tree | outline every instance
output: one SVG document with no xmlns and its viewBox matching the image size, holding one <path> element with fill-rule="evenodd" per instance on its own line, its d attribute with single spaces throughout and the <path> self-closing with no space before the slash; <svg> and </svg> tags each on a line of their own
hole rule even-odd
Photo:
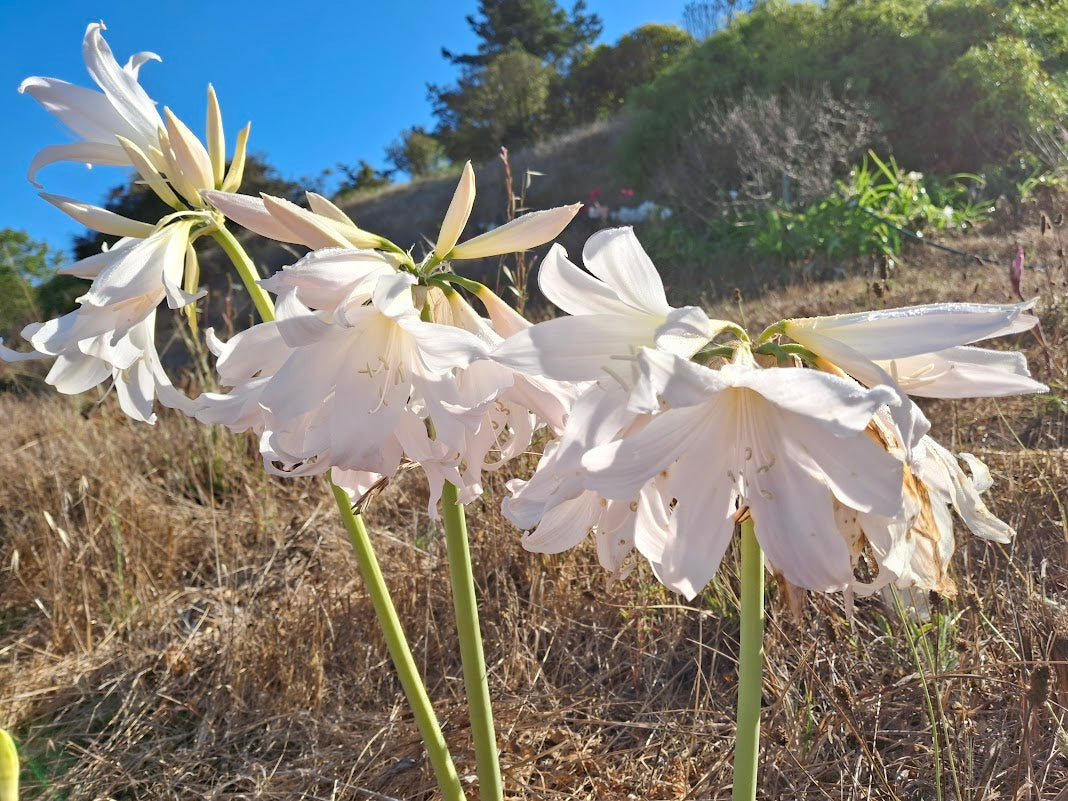
<svg viewBox="0 0 1068 801">
<path fill-rule="evenodd" d="M 358 167 L 342 163 L 338 163 L 338 169 L 345 177 L 338 187 L 338 193 L 369 189 L 376 189 L 389 184 L 391 180 L 389 171 L 382 171 L 378 170 L 365 160 L 361 159 Z"/>
<path fill-rule="evenodd" d="M 54 275 L 62 259 L 61 254 L 51 252 L 47 244 L 33 239 L 24 231 L 7 228 L 0 230 L 0 334 L 6 338 L 19 331 L 25 323 L 39 316 L 41 310 L 38 295 L 38 286 Z"/>
<path fill-rule="evenodd" d="M 683 26 L 697 41 L 706 39 L 718 31 L 730 25 L 738 14 L 750 11 L 754 4 L 754 0 L 707 0 L 703 2 L 689 2 L 683 9 Z"/>
<path fill-rule="evenodd" d="M 448 156 L 454 160 L 490 158 L 502 144 L 512 147 L 527 144 L 537 139 L 541 132 L 551 83 L 556 75 L 555 69 L 525 51 L 515 50 L 494 55 L 484 67 L 469 70 L 455 90 L 440 92 L 436 99 L 435 113 L 441 121 L 439 134 Z"/>
<path fill-rule="evenodd" d="M 480 41 L 477 54 L 455 54 L 443 47 L 442 54 L 453 63 L 469 68 L 486 67 L 493 57 L 509 51 L 522 50 L 540 60 L 559 66 L 594 41 L 601 34 L 602 22 L 597 14 L 585 14 L 585 0 L 578 0 L 572 8 L 570 15 L 553 0 L 479 0 L 479 19 L 470 15 L 465 18 Z"/>
<path fill-rule="evenodd" d="M 562 120 L 572 124 L 584 122 L 616 113 L 623 104 L 630 90 L 651 81 L 683 52 L 694 43 L 694 39 L 682 29 L 672 25 L 646 24 L 625 35 L 614 45 L 599 45 L 574 64 L 563 85 L 563 95 L 568 106 Z"/>
<path fill-rule="evenodd" d="M 414 178 L 433 174 L 445 168 L 449 162 L 441 142 L 419 125 L 402 131 L 399 139 L 391 143 L 386 149 L 387 160 L 398 170 L 407 173 Z"/>
</svg>

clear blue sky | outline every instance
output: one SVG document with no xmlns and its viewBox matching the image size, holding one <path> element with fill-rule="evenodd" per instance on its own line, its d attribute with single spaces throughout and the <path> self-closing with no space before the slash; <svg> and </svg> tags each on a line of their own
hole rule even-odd
<svg viewBox="0 0 1068 801">
<path fill-rule="evenodd" d="M 463 18 L 476 12 L 477 1 L 451 2 L 427 0 L 388 0 L 381 2 L 330 0 L 182 3 L 167 4 L 112 0 L 0 0 L 0 188 L 0 227 L 20 228 L 56 247 L 67 249 L 79 226 L 38 197 L 24 176 L 32 155 L 43 146 L 71 141 L 69 133 L 31 98 L 16 91 L 23 78 L 38 74 L 94 88 L 81 59 L 81 42 L 87 23 L 102 19 L 108 27 L 105 36 L 121 64 L 135 51 L 150 50 L 162 55 L 163 63 L 147 63 L 141 72 L 142 83 L 158 104 L 170 106 L 199 135 L 203 135 L 206 86 L 210 81 L 218 92 L 230 143 L 237 130 L 251 120 L 250 150 L 265 154 L 286 178 L 315 175 L 339 162 L 358 163 L 361 158 L 384 167 L 384 149 L 406 126 L 434 124 L 425 84 L 453 82 L 458 72 L 439 54 L 443 45 L 456 52 L 474 52 L 477 42 Z M 680 24 L 685 1 L 587 0 L 588 10 L 600 14 L 605 28 L 600 41 L 611 42 L 647 21 Z M 126 179 L 122 168 L 58 164 L 47 167 L 37 177 L 47 191 L 93 202 L 101 201 L 109 188 Z"/>
</svg>

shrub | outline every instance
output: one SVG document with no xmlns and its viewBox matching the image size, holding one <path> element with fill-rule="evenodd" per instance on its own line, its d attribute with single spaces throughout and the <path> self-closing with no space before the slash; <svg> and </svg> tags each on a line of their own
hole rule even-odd
<svg viewBox="0 0 1068 801">
<path fill-rule="evenodd" d="M 748 88 L 765 97 L 791 86 L 806 92 L 826 83 L 835 94 L 866 98 L 887 139 L 888 150 L 903 161 L 929 172 L 973 171 L 1011 156 L 1028 136 L 1055 123 L 1068 110 L 1068 20 L 1043 4 L 986 0 L 866 0 L 830 0 L 824 5 L 773 0 L 758 5 L 684 55 L 653 83 L 634 94 L 635 123 L 623 146 L 622 164 L 628 180 L 642 186 L 678 145 L 690 126 L 678 124 L 712 102 L 738 102 Z"/>
</svg>

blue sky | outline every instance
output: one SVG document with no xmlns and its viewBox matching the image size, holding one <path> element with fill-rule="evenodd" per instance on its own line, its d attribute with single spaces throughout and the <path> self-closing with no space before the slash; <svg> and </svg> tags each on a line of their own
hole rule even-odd
<svg viewBox="0 0 1068 801">
<path fill-rule="evenodd" d="M 22 79 L 32 74 L 53 77 L 92 87 L 81 58 L 81 41 L 87 23 L 102 19 L 108 27 L 105 36 L 121 64 L 134 51 L 149 50 L 162 55 L 163 63 L 148 63 L 141 71 L 143 85 L 160 105 L 168 105 L 199 134 L 203 133 L 206 85 L 212 82 L 219 96 L 229 140 L 248 121 L 253 122 L 249 149 L 266 155 L 285 177 L 315 176 L 338 162 L 358 163 L 361 158 L 384 167 L 384 149 L 406 126 L 434 124 L 425 84 L 453 82 L 458 72 L 439 54 L 443 45 L 456 52 L 474 52 L 477 42 L 463 18 L 477 11 L 477 2 L 312 0 L 302 3 L 261 0 L 255 3 L 219 2 L 169 5 L 125 0 L 103 0 L 99 2 L 0 0 L 0 172 L 0 227 L 20 228 L 58 248 L 67 248 L 79 226 L 39 198 L 24 176 L 31 157 L 43 146 L 72 141 L 66 130 L 31 98 L 16 91 Z M 600 14 L 605 27 L 600 41 L 611 42 L 647 21 L 680 24 L 685 1 L 587 0 L 588 10 Z M 47 191 L 97 203 L 126 176 L 119 168 L 59 164 L 44 168 L 38 178 Z"/>
</svg>

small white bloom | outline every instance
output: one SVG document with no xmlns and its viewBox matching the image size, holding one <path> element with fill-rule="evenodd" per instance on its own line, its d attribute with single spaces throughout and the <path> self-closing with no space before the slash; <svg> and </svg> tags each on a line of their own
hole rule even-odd
<svg viewBox="0 0 1068 801">
<path fill-rule="evenodd" d="M 539 285 L 547 298 L 570 315 L 545 322 L 516 333 L 494 351 L 493 358 L 503 364 L 528 374 L 569 381 L 595 380 L 611 375 L 628 384 L 633 378 L 633 371 L 627 364 L 642 347 L 656 347 L 688 358 L 731 324 L 709 319 L 701 309 L 690 306 L 676 309 L 669 306 L 660 277 L 630 228 L 609 229 L 591 236 L 583 249 L 583 260 L 590 272 L 586 273 L 568 260 L 564 248 L 553 245 L 539 268 Z"/>
</svg>

